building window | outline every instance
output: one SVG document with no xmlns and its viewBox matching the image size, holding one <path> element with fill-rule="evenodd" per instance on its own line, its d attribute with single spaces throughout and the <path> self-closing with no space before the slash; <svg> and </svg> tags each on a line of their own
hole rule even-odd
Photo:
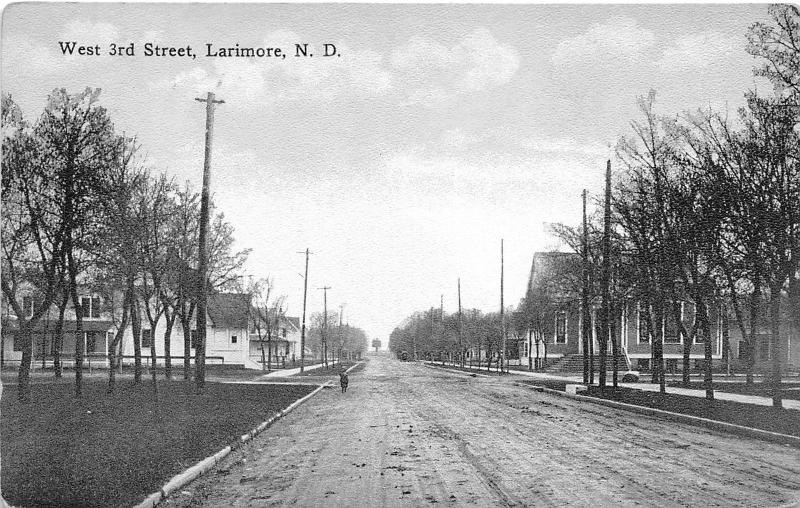
<svg viewBox="0 0 800 508">
<path fill-rule="evenodd" d="M 191 348 L 197 349 L 199 343 L 199 339 L 198 334 L 196 329 L 192 329 L 190 332 Z"/>
<path fill-rule="evenodd" d="M 639 343 L 650 343 L 650 337 L 648 332 L 646 316 L 646 311 L 640 304 L 637 309 L 637 337 Z"/>
<path fill-rule="evenodd" d="M 673 374 L 677 373 L 678 369 L 678 359 L 667 359 L 665 360 L 666 366 L 665 366 L 667 373 L 672 374 Z"/>
<path fill-rule="evenodd" d="M 756 339 L 758 346 L 758 356 L 757 361 L 760 360 L 762 361 L 771 359 L 771 354 L 772 350 L 771 345 L 771 336 L 768 334 L 759 334 Z"/>
<path fill-rule="evenodd" d="M 748 353 L 748 349 L 747 344 L 745 340 L 741 340 L 737 342 L 738 350 L 738 358 L 741 359 L 747 359 L 749 355 Z"/>
<path fill-rule="evenodd" d="M 141 347 L 152 347 L 153 338 L 152 329 L 141 329 Z"/>
<path fill-rule="evenodd" d="M 671 304 L 667 306 L 667 311 L 665 314 L 663 331 L 664 330 L 663 340 L 664 344 L 680 344 L 682 341 L 679 332 L 679 324 L 676 319 L 674 310 Z M 681 321 L 683 317 L 683 304 L 681 301 L 680 308 Z"/>
<path fill-rule="evenodd" d="M 561 344 L 566 343 L 567 335 L 567 319 L 566 312 L 562 311 L 558 311 L 555 318 L 556 320 L 556 342 Z"/>
<path fill-rule="evenodd" d="M 232 344 L 236 344 L 238 339 L 236 335 L 232 335 L 231 338 L 231 342 Z"/>
<path fill-rule="evenodd" d="M 85 335 L 86 340 L 85 341 L 86 346 L 85 353 L 92 353 L 96 352 L 97 344 L 97 334 L 94 332 L 86 332 Z"/>
<path fill-rule="evenodd" d="M 30 296 L 23 296 L 22 310 L 25 318 L 32 318 L 34 311 L 34 299 Z"/>
<path fill-rule="evenodd" d="M 638 359 L 637 362 L 637 369 L 643 371 L 649 371 L 650 369 L 650 360 L 648 359 Z"/>
<path fill-rule="evenodd" d="M 100 311 L 101 303 L 100 298 L 95 296 L 96 297 L 81 297 L 81 318 L 100 318 Z"/>
</svg>

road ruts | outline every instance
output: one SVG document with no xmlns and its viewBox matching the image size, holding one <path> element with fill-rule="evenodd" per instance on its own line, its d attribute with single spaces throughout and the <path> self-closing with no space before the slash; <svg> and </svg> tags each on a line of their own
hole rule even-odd
<svg viewBox="0 0 800 508">
<path fill-rule="evenodd" d="M 221 463 L 217 470 L 192 484 L 167 502 L 167 506 L 276 506 L 407 507 L 433 505 L 469 506 L 779 506 L 800 501 L 800 453 L 797 449 L 721 433 L 545 394 L 511 384 L 509 378 L 478 377 L 372 356 L 363 372 L 351 375 L 347 394 L 326 389 Z"/>
</svg>

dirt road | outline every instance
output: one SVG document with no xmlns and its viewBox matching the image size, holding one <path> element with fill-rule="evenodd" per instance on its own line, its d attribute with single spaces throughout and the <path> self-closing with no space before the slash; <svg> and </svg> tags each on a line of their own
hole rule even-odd
<svg viewBox="0 0 800 508">
<path fill-rule="evenodd" d="M 345 395 L 334 389 L 325 390 L 234 454 L 206 477 L 198 480 L 166 503 L 170 506 L 267 506 L 408 507 L 438 504 L 449 506 L 778 506 L 800 501 L 800 450 L 561 398 L 509 384 L 509 378 L 477 377 L 379 357 L 370 357 L 366 370 L 350 376 L 350 387 Z"/>
</svg>

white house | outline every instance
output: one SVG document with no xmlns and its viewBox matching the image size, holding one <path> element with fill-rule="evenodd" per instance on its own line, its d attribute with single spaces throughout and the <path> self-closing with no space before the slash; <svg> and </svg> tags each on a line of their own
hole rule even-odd
<svg viewBox="0 0 800 508">
<path fill-rule="evenodd" d="M 209 295 L 207 308 L 206 355 L 208 364 L 240 365 L 252 368 L 261 368 L 249 361 L 249 318 L 251 295 L 239 293 L 218 293 Z M 113 340 L 119 321 L 102 295 L 82 287 L 80 293 L 85 359 L 85 365 L 108 367 L 107 353 L 108 346 Z M 34 326 L 33 366 L 51 366 L 57 349 L 56 345 L 58 310 L 54 304 Z M 18 335 L 19 329 L 16 316 L 3 298 L 2 315 L 2 358 L 5 365 L 18 365 L 22 358 L 22 350 Z M 151 345 L 155 342 L 158 365 L 164 363 L 164 336 L 166 321 L 162 315 L 154 331 L 144 315 L 141 320 L 141 341 L 143 362 L 147 363 L 151 355 Z M 63 344 L 60 357 L 65 366 L 74 366 L 76 316 L 71 303 L 66 309 L 63 330 Z M 173 365 L 181 365 L 184 352 L 184 336 L 180 321 L 176 319 L 171 332 L 170 354 Z M 124 364 L 132 364 L 134 351 L 132 330 L 129 322 L 123 337 L 121 348 Z M 32 316 L 37 297 L 32 294 L 23 298 L 23 310 Z M 195 353 L 194 340 L 196 336 L 194 316 L 192 322 L 190 353 L 193 359 Z"/>
</svg>

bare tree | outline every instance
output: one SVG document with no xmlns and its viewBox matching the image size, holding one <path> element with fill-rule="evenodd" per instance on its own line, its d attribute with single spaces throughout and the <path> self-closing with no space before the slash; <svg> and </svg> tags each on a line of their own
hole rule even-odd
<svg viewBox="0 0 800 508">
<path fill-rule="evenodd" d="M 21 342 L 22 358 L 18 375 L 18 399 L 23 402 L 30 400 L 29 375 L 32 358 L 33 328 L 44 315 L 54 299 L 58 288 L 63 280 L 64 228 L 55 203 L 56 188 L 43 163 L 43 150 L 42 143 L 24 120 L 21 112 L 9 95 L 3 95 L 2 100 L 2 200 L 3 204 L 2 223 L 2 292 L 17 319 L 17 329 L 14 340 Z"/>
<path fill-rule="evenodd" d="M 283 316 L 282 308 L 285 302 L 285 295 L 276 296 L 273 280 L 269 277 L 248 283 L 245 291 L 253 295 L 253 307 L 250 317 L 252 327 L 258 337 L 261 354 L 262 370 L 271 370 L 272 363 L 273 339 L 277 336 Z"/>
<path fill-rule="evenodd" d="M 47 172 L 54 186 L 54 197 L 63 237 L 63 257 L 70 295 L 76 315 L 76 345 L 75 358 L 76 380 L 76 396 L 80 396 L 82 389 L 82 371 L 84 355 L 83 326 L 83 309 L 78 294 L 78 277 L 85 265 L 81 264 L 80 254 L 96 252 L 95 243 L 99 238 L 98 231 L 102 222 L 100 215 L 102 209 L 96 205 L 103 198 L 103 181 L 110 168 L 115 165 L 122 145 L 121 139 L 113 133 L 113 125 L 104 108 L 98 105 L 100 90 L 88 88 L 81 93 L 70 95 L 63 89 L 54 90 L 48 98 L 48 103 L 34 130 L 35 135 L 41 143 L 43 170 Z"/>
</svg>

